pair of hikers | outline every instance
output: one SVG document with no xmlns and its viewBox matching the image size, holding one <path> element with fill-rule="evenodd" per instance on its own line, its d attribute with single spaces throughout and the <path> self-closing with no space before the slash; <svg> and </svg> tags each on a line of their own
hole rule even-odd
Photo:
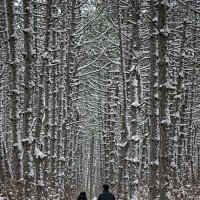
<svg viewBox="0 0 200 200">
<path fill-rule="evenodd" d="M 115 200 L 115 198 L 113 194 L 109 192 L 109 185 L 105 184 L 103 186 L 103 193 L 100 194 L 97 200 Z M 81 192 L 78 198 L 76 199 L 79 200 L 87 200 L 86 194 L 85 192 Z"/>
</svg>

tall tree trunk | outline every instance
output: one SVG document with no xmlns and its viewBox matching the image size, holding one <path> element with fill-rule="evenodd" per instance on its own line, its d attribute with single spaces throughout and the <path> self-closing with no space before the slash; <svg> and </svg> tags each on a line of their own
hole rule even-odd
<svg viewBox="0 0 200 200">
<path fill-rule="evenodd" d="M 168 76 L 168 64 L 167 57 L 168 59 L 167 50 L 168 29 L 167 22 L 167 17 L 168 1 L 163 2 L 159 0 L 158 5 L 158 27 L 159 31 L 158 40 L 158 54 L 159 58 L 158 69 L 158 77 L 159 99 L 159 122 L 160 140 L 160 144 L 159 157 L 160 161 L 159 166 L 159 170 L 160 192 L 160 200 L 169 200 L 172 198 L 170 188 L 170 170 L 169 166 L 170 166 L 169 143 L 169 127 L 171 123 L 169 108 L 169 91 L 171 87 L 169 83 Z"/>
<path fill-rule="evenodd" d="M 5 140 L 4 135 L 3 124 L 5 121 L 3 119 L 3 112 L 4 108 L 3 104 L 4 98 L 4 94 L 2 90 L 4 88 L 3 85 L 3 79 L 0 79 L 0 193 L 2 193 L 6 190 L 5 183 L 6 178 L 5 173 L 5 164 L 4 166 L 5 160 L 5 156 L 7 155 L 4 155 L 4 148 Z"/>
<path fill-rule="evenodd" d="M 45 20 L 46 24 L 45 31 L 44 52 L 42 56 L 42 65 L 40 73 L 40 77 L 38 93 L 37 112 L 36 117 L 35 134 L 36 142 L 37 146 L 35 147 L 36 149 L 41 151 L 40 141 L 42 125 L 43 123 L 42 118 L 44 114 L 44 105 L 45 107 L 43 100 L 44 88 L 45 74 L 47 67 L 49 55 L 50 35 L 50 31 L 52 16 L 52 0 L 49 0 L 47 4 L 46 5 L 46 13 Z M 38 157 L 38 159 L 36 159 L 36 172 L 37 190 L 37 194 L 39 199 L 44 190 L 44 183 L 46 186 L 46 178 L 47 174 L 46 170 L 42 171 L 41 170 L 41 164 L 47 163 L 48 161 L 47 157 L 46 155 L 41 158 L 42 157 Z M 47 193 L 44 193 L 45 197 L 47 198 Z M 43 163 L 43 158 L 45 158 L 46 156 L 46 158 Z M 47 124 L 45 124 L 45 128 L 47 128 Z M 46 114 L 45 112 L 45 121 L 46 119 Z M 41 175 L 43 178 L 43 180 L 41 180 Z M 43 169 L 46 169 L 45 165 Z"/>
<path fill-rule="evenodd" d="M 72 198 L 73 189 L 72 185 L 70 188 L 71 183 L 73 185 L 72 181 L 73 177 L 72 173 L 73 161 L 72 155 L 73 151 L 73 134 L 72 130 L 73 114 L 72 92 L 72 72 L 74 65 L 74 38 L 75 28 L 76 22 L 75 24 L 76 12 L 76 0 L 72 0 L 68 5 L 68 9 L 70 10 L 70 15 L 71 19 L 69 22 L 69 26 L 70 26 L 68 34 L 68 38 L 66 64 L 66 70 L 65 83 L 66 103 L 65 107 L 66 111 L 65 115 L 66 117 L 65 121 L 66 125 L 64 140 L 64 153 L 65 151 L 64 157 L 66 158 L 65 177 L 66 175 L 65 186 L 65 194 L 67 194 L 71 196 L 67 198 Z"/>
<path fill-rule="evenodd" d="M 187 146 L 186 155 L 186 164 L 187 162 L 186 171 L 187 169 L 186 173 L 187 181 L 191 181 L 194 182 L 193 165 L 192 148 L 192 139 L 194 131 L 193 117 L 194 103 L 195 84 L 196 80 L 196 73 L 195 64 L 193 64 L 192 75 L 192 80 L 191 91 L 190 100 L 189 115 L 189 119 L 188 124 L 189 122 L 188 133 L 186 139 Z"/>
<path fill-rule="evenodd" d="M 138 62 L 132 69 L 133 71 L 131 72 L 130 79 L 130 86 L 131 106 L 131 137 L 130 156 L 130 173 L 129 177 L 130 181 L 130 198 L 137 198 L 138 194 L 139 174 L 139 167 L 140 163 L 139 152 L 139 146 L 140 138 L 138 134 L 138 128 L 139 114 L 140 104 L 138 96 L 139 96 L 138 85 L 140 73 L 138 68 L 137 66 Z"/>
<path fill-rule="evenodd" d="M 56 15 L 58 14 L 57 11 L 54 11 L 55 18 L 54 22 L 53 32 L 53 42 L 52 47 L 53 55 L 53 59 L 51 62 L 52 70 L 51 74 L 52 80 L 52 99 L 51 108 L 52 112 L 51 117 L 51 129 L 50 148 L 50 161 L 51 165 L 50 170 L 51 188 L 55 188 L 56 182 L 56 162 L 57 158 L 56 151 L 57 147 L 56 145 L 56 141 L 58 138 L 56 137 L 57 133 L 57 117 L 56 113 L 57 105 L 56 97 L 58 92 L 57 87 L 57 71 L 58 65 L 59 60 L 57 59 L 58 55 L 57 56 L 58 46 L 57 42 L 58 36 L 58 34 L 56 30 L 57 22 Z"/>
<path fill-rule="evenodd" d="M 137 1 L 131 1 L 132 8 L 134 9 L 133 15 L 133 19 L 134 23 L 132 32 L 133 32 L 132 38 L 133 46 L 130 48 L 133 48 L 132 53 L 132 59 L 130 71 L 130 81 L 129 79 L 130 87 L 130 113 L 131 117 L 130 134 L 131 139 L 130 152 L 130 164 L 129 191 L 129 198 L 137 198 L 138 194 L 139 174 L 140 159 L 139 156 L 139 148 L 140 138 L 138 132 L 139 116 L 141 100 L 141 90 L 140 86 L 141 82 L 141 76 L 139 67 L 140 67 L 140 42 L 139 22 L 140 18 L 140 0 L 135 0 Z"/>
<path fill-rule="evenodd" d="M 66 39 L 67 19 L 67 8 L 66 10 L 67 5 L 67 1 L 65 0 L 61 2 L 61 11 L 63 15 L 62 20 L 62 25 L 61 25 L 63 33 L 61 34 L 62 40 L 63 38 L 61 45 L 61 63 L 59 66 L 58 73 L 59 77 L 58 84 L 59 85 L 57 101 L 58 103 L 58 123 L 57 140 L 56 144 L 57 148 L 57 153 L 56 151 L 57 157 L 57 161 L 56 168 L 58 176 L 60 177 L 58 181 L 58 191 L 59 189 L 61 193 L 63 196 L 64 189 L 63 185 L 65 185 L 64 182 L 64 176 L 65 164 L 64 145 L 64 137 L 63 133 L 65 129 L 66 125 L 66 123 L 64 123 L 65 114 L 66 114 L 64 107 L 65 102 L 64 97 L 65 93 L 64 92 L 65 82 L 64 75 L 64 71 L 66 68 L 66 60 L 67 52 Z"/>
<path fill-rule="evenodd" d="M 89 198 L 92 199 L 93 197 L 93 188 L 94 184 L 93 186 L 94 182 L 94 134 L 92 131 L 92 135 L 90 147 L 90 163 L 89 167 L 90 173 L 90 193 Z"/>
<path fill-rule="evenodd" d="M 9 65 L 11 72 L 11 107 L 11 122 L 12 126 L 13 144 L 13 162 L 14 182 L 15 184 L 18 189 L 19 194 L 18 194 L 20 199 L 24 198 L 23 197 L 21 187 L 22 189 L 23 179 L 23 169 L 22 154 L 21 133 L 19 129 L 20 128 L 19 109 L 20 99 L 19 78 L 20 62 L 17 53 L 17 38 L 16 25 L 17 27 L 15 16 L 15 10 L 14 1 L 12 0 L 4 0 L 5 4 L 4 3 L 5 7 L 7 22 L 8 32 L 8 54 L 9 58 L 8 59 Z"/>
<path fill-rule="evenodd" d="M 150 161 L 149 170 L 149 196 L 150 200 L 158 199 L 159 195 L 158 174 L 158 168 L 159 164 L 158 153 L 159 138 L 158 134 L 158 111 L 157 113 L 158 105 L 158 93 L 157 89 L 158 83 L 158 72 L 156 58 L 156 38 L 155 31 L 157 21 L 155 21 L 157 15 L 156 8 L 155 3 L 156 5 L 156 0 L 151 0 L 150 3 L 150 11 L 151 15 L 150 28 L 150 50 L 149 48 L 150 54 L 150 75 L 149 73 L 150 81 L 150 135 L 149 139 L 150 147 L 150 158 L 149 163 Z"/>
<path fill-rule="evenodd" d="M 175 111 L 175 116 L 173 120 L 173 131 L 177 130 L 176 129 L 176 124 L 178 123 L 179 117 L 180 119 L 180 128 L 178 136 L 178 150 L 177 161 L 178 175 L 179 177 L 182 173 L 183 152 L 182 153 L 183 141 L 182 143 L 184 136 L 183 127 L 182 123 L 184 124 L 183 119 L 184 121 L 184 117 L 183 109 L 181 109 L 184 105 L 184 95 L 183 97 L 184 90 L 182 89 L 183 87 L 183 80 L 184 76 L 183 65 L 184 57 L 183 57 L 185 49 L 186 39 L 187 29 L 186 31 L 187 24 L 185 20 L 183 23 L 183 27 L 182 36 L 180 53 L 179 64 L 177 82 L 176 97 L 175 102 L 176 100 Z M 182 98 L 182 105 L 180 102 Z M 174 132 L 174 137 L 176 136 Z"/>
<path fill-rule="evenodd" d="M 117 9 L 118 15 L 118 28 L 119 42 L 120 62 L 120 67 L 122 79 L 122 88 L 123 110 L 121 116 L 121 122 L 122 126 L 121 135 L 121 145 L 118 145 L 119 149 L 119 163 L 117 177 L 117 197 L 119 200 L 127 198 L 127 191 L 125 196 L 124 192 L 123 189 L 124 184 L 123 181 L 124 175 L 126 171 L 127 165 L 126 157 L 130 143 L 129 142 L 127 139 L 128 134 L 127 125 L 127 96 L 126 81 L 126 77 L 124 57 L 123 45 L 122 30 L 121 12 L 120 5 L 121 1 L 119 0 L 118 1 Z"/>
<path fill-rule="evenodd" d="M 111 104 L 111 120 L 110 124 L 111 128 L 111 133 L 110 150 L 109 161 L 110 159 L 109 174 L 109 179 L 112 191 L 116 191 L 116 170 L 115 168 L 117 160 L 115 155 L 117 150 L 116 147 L 116 135 L 117 129 L 116 131 L 117 124 L 117 120 L 118 98 L 118 84 L 114 83 L 114 84 L 112 92 L 113 101 Z M 118 80 L 118 73 L 114 73 L 115 79 Z"/>
<path fill-rule="evenodd" d="M 23 122 L 23 135 L 24 139 L 22 140 L 23 144 L 24 152 L 24 169 L 25 191 L 25 199 L 33 199 L 34 197 L 34 179 L 33 158 L 33 152 L 32 145 L 34 141 L 33 142 L 32 129 L 32 115 L 33 109 L 32 100 L 32 96 L 34 84 L 32 79 L 33 75 L 33 62 L 35 53 L 33 43 L 33 15 L 32 17 L 33 8 L 32 1 L 30 0 L 25 0 L 23 1 L 24 23 L 24 30 L 23 28 L 24 36 L 24 59 L 25 63 L 24 76 L 24 99 Z"/>
</svg>

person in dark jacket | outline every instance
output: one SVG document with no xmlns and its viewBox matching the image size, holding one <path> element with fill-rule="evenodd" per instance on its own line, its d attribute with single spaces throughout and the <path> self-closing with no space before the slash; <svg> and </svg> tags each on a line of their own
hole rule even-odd
<svg viewBox="0 0 200 200">
<path fill-rule="evenodd" d="M 113 194 L 108 191 L 109 189 L 109 185 L 105 184 L 103 186 L 103 193 L 100 194 L 98 198 L 98 200 L 115 200 L 115 198 Z"/>
<path fill-rule="evenodd" d="M 77 200 L 87 200 L 86 193 L 87 192 L 80 192 L 79 196 L 78 196 Z"/>
</svg>

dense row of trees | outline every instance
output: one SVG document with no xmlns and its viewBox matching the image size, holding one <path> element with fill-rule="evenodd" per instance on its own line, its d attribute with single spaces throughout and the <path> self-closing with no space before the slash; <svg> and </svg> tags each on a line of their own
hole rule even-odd
<svg viewBox="0 0 200 200">
<path fill-rule="evenodd" d="M 15 0 L 2 0 L 0 4 L 0 43 L 1 47 L 0 58 L 0 192 L 11 200 L 12 196 L 18 199 L 62 199 L 73 200 L 81 190 L 87 191 L 89 198 L 96 197 L 101 190 L 102 183 L 108 183 L 118 200 L 142 199 L 159 200 L 186 199 L 194 199 L 199 197 L 200 163 L 199 108 L 199 85 L 200 51 L 199 47 L 200 15 L 200 2 L 196 0 L 170 0 L 151 0 L 147 1 L 135 0 Z"/>
</svg>

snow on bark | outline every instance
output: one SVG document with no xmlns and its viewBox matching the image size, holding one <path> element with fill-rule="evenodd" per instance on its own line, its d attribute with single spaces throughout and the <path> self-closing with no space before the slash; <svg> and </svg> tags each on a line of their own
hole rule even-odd
<svg viewBox="0 0 200 200">
<path fill-rule="evenodd" d="M 34 190 L 33 185 L 34 180 L 33 157 L 33 143 L 34 139 L 32 133 L 32 123 L 33 117 L 32 108 L 33 88 L 32 84 L 30 84 L 32 81 L 33 76 L 34 58 L 34 54 L 32 53 L 33 49 L 33 7 L 32 2 L 31 0 L 23 1 L 24 23 L 24 30 L 23 28 L 24 36 L 24 50 L 25 54 L 24 59 L 24 99 L 23 106 L 24 104 L 23 113 L 23 137 L 26 139 L 22 139 L 24 153 L 23 158 L 24 156 L 24 168 L 25 190 L 25 198 L 29 199 L 33 199 L 33 192 Z"/>
<path fill-rule="evenodd" d="M 160 161 L 159 170 L 160 192 L 160 200 L 166 199 L 170 200 L 171 198 L 169 194 L 171 194 L 170 179 L 170 163 L 169 140 L 169 127 L 171 123 L 171 120 L 169 110 L 169 90 L 172 89 L 171 85 L 170 85 L 168 80 L 169 64 L 166 60 L 167 54 L 168 54 L 167 50 L 167 46 L 168 34 L 167 34 L 160 32 L 159 36 L 158 37 L 158 54 L 159 58 L 158 69 L 159 101 L 159 121 L 160 143 L 159 155 Z M 167 25 L 167 11 L 168 7 L 160 1 L 158 3 L 158 28 L 159 30 L 163 30 Z"/>
<path fill-rule="evenodd" d="M 8 60 L 11 71 L 11 107 L 11 117 L 10 115 L 11 120 L 12 130 L 13 140 L 13 144 L 18 144 L 13 146 L 13 156 L 14 182 L 16 183 L 18 182 L 17 186 L 19 187 L 19 192 L 23 179 L 23 165 L 22 158 L 23 153 L 21 141 L 20 122 L 19 114 L 20 96 L 20 91 L 19 87 L 20 83 L 19 76 L 20 64 L 17 51 L 18 40 L 17 37 L 12 37 L 17 35 L 16 30 L 16 26 L 17 26 L 16 22 L 15 11 L 14 1 L 12 0 L 4 0 L 4 3 L 6 15 L 6 27 L 8 31 L 8 56 L 9 54 Z M 22 196 L 22 192 L 20 192 L 21 197 Z"/>
</svg>

